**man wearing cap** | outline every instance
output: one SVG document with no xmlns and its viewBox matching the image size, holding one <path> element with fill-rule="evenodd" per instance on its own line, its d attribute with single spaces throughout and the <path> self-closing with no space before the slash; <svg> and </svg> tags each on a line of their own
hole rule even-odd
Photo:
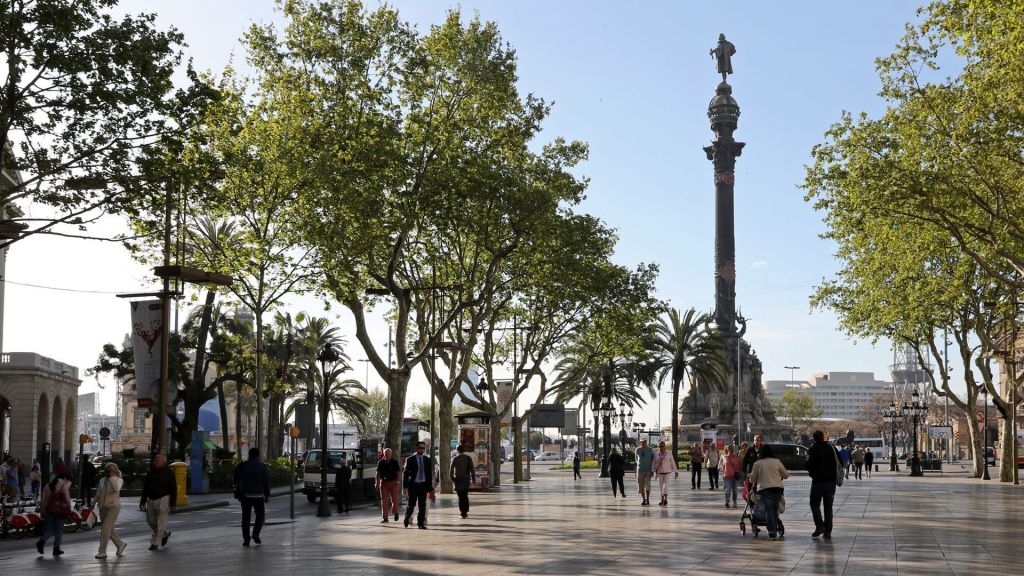
<svg viewBox="0 0 1024 576">
<path fill-rule="evenodd" d="M 143 493 L 140 500 L 139 509 L 145 510 L 147 522 L 152 530 L 150 550 L 154 551 L 158 549 L 158 543 L 165 547 L 171 533 L 166 527 L 169 514 L 175 510 L 177 491 L 176 480 L 172 471 L 167 467 L 166 456 L 162 454 L 158 454 L 153 458 L 151 468 L 147 473 L 144 480 Z"/>
</svg>

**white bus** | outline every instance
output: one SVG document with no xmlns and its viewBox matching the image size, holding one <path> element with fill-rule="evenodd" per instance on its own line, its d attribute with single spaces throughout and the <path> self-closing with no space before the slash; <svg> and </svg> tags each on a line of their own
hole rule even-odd
<svg viewBox="0 0 1024 576">
<path fill-rule="evenodd" d="M 869 447 L 874 459 L 874 464 L 881 466 L 883 464 L 888 466 L 890 458 L 890 449 L 884 437 L 865 437 L 861 438 L 854 438 L 853 446 L 860 446 L 866 450 Z"/>
</svg>

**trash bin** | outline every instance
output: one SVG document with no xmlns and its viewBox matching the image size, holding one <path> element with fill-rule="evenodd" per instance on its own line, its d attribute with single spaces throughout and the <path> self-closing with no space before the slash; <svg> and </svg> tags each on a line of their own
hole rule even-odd
<svg viewBox="0 0 1024 576">
<path fill-rule="evenodd" d="M 175 506 L 184 506 L 188 504 L 187 493 L 187 486 L 186 479 L 188 466 L 183 462 L 177 461 L 169 464 L 169 467 L 175 475 L 175 479 L 177 488 L 176 502 Z"/>
</svg>

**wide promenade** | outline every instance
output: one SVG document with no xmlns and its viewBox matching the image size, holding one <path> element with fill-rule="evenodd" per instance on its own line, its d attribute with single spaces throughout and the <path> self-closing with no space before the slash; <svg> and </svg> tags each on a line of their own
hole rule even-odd
<svg viewBox="0 0 1024 576">
<path fill-rule="evenodd" d="M 487 493 L 473 493 L 470 519 L 460 520 L 455 496 L 440 496 L 430 510 L 428 531 L 402 527 L 401 523 L 380 524 L 377 512 L 364 507 L 346 516 L 315 518 L 315 506 L 296 498 L 296 519 L 288 518 L 288 497 L 274 497 L 261 547 L 241 548 L 239 507 L 235 505 L 174 515 L 170 526 L 174 533 L 167 548 L 150 553 L 142 514 L 126 511 L 122 524 L 129 546 L 125 555 L 95 561 L 97 530 L 65 536 L 64 557 L 37 556 L 31 539 L 0 541 L 0 563 L 4 574 L 158 575 L 402 574 L 406 575 L 601 574 L 621 576 L 638 574 L 891 575 L 995 575 L 1024 573 L 1022 562 L 1024 492 L 1021 487 L 974 480 L 957 473 L 914 479 L 882 472 L 861 481 L 851 479 L 837 492 L 836 523 L 832 541 L 811 539 L 813 527 L 807 503 L 809 478 L 797 475 L 786 482 L 785 540 L 768 542 L 763 531 L 756 540 L 739 532 L 740 510 L 724 508 L 721 491 L 691 490 L 687 473 L 672 482 L 669 507 L 641 507 L 639 497 L 612 498 L 607 483 L 590 470 L 575 483 L 568 472 L 548 470 L 537 463 L 531 482 L 505 486 Z M 627 475 L 627 490 L 634 491 L 633 475 Z"/>
</svg>

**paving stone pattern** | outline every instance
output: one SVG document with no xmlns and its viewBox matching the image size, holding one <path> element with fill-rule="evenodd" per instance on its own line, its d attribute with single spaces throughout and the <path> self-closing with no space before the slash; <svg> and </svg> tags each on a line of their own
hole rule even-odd
<svg viewBox="0 0 1024 576">
<path fill-rule="evenodd" d="M 63 558 L 36 555 L 32 540 L 0 541 L 0 563 L 4 574 L 144 575 L 379 574 L 426 575 L 576 574 L 635 575 L 673 574 L 854 575 L 1022 575 L 1022 509 L 1024 497 L 1021 487 L 966 478 L 962 473 L 914 479 L 881 472 L 864 481 L 851 479 L 837 492 L 835 528 L 831 542 L 809 537 L 814 528 L 808 505 L 809 479 L 798 475 L 786 481 L 785 540 L 768 542 L 764 531 L 755 539 L 739 532 L 740 510 L 725 508 L 721 491 L 691 490 L 688 473 L 672 482 L 669 505 L 641 507 L 639 497 L 613 498 L 608 483 L 589 470 L 575 483 L 569 471 L 550 471 L 536 465 L 532 481 L 473 495 L 470 519 L 460 520 L 455 496 L 439 496 L 429 513 L 429 529 L 403 528 L 400 523 L 379 524 L 377 513 L 367 507 L 345 517 L 315 518 L 315 506 L 297 502 L 298 517 L 290 522 L 283 499 L 276 499 L 260 547 L 241 548 L 238 505 L 174 516 L 169 547 L 149 553 L 140 514 L 129 517 L 124 527 L 129 545 L 127 556 L 103 561 L 93 560 L 98 532 L 67 539 Z M 628 475 L 627 492 L 635 489 L 635 477 Z"/>
</svg>

